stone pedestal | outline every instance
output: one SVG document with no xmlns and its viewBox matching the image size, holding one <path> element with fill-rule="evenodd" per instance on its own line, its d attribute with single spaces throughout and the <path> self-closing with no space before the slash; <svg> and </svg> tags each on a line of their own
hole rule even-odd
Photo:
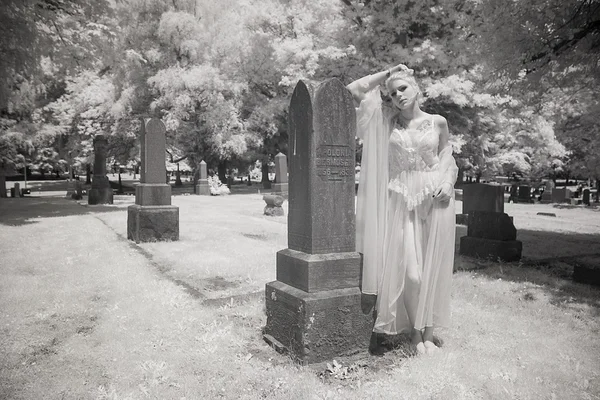
<svg viewBox="0 0 600 400">
<path fill-rule="evenodd" d="M 199 179 L 198 183 L 196 186 L 196 194 L 210 196 L 210 188 L 209 186 L 208 179 Z"/>
<path fill-rule="evenodd" d="M 372 315 L 362 314 L 359 285 L 361 256 L 355 252 L 354 171 L 356 120 L 352 97 L 339 80 L 332 79 L 319 86 L 313 96 L 302 81 L 297 84 L 291 101 L 289 115 L 289 185 L 288 248 L 277 253 L 277 281 L 267 284 L 265 292 L 267 321 L 264 331 L 264 339 L 278 349 L 286 351 L 296 360 L 302 363 L 314 363 L 367 350 L 373 324 Z"/>
<path fill-rule="evenodd" d="M 94 175 L 92 179 L 92 187 L 88 194 L 88 204 L 92 205 L 103 204 L 113 204 L 113 192 L 110 186 L 109 180 L 107 176 L 98 176 Z"/>
<path fill-rule="evenodd" d="M 173 241 L 179 239 L 179 209 L 175 206 L 148 206 L 132 205 L 128 207 L 128 224 L 127 235 L 128 239 L 133 240 L 137 243 L 141 242 L 164 241 Z"/>
<path fill-rule="evenodd" d="M 164 241 L 173 241 L 179 239 L 179 208 L 171 205 L 171 186 L 164 183 L 164 177 L 166 173 L 165 156 L 166 141 L 164 124 L 160 120 L 153 118 L 146 124 L 142 142 L 144 158 L 142 182 L 135 187 L 135 205 L 128 207 L 127 233 L 128 239 L 133 240 L 137 243 L 141 242 Z"/>
<path fill-rule="evenodd" d="M 522 252 L 522 242 L 516 240 L 517 232 L 511 217 L 504 213 L 489 212 L 481 211 L 473 211 L 469 214 L 468 221 L 468 229 L 467 236 L 461 237 L 460 244 L 459 253 L 463 255 L 494 260 L 502 260 L 508 262 L 520 260 Z"/>
<path fill-rule="evenodd" d="M 310 293 L 293 287 L 282 282 L 276 281 L 267 284 L 265 297 L 268 320 L 264 336 L 265 340 L 276 348 L 287 351 L 299 362 L 305 364 L 329 360 L 342 356 L 351 355 L 362 349 L 366 349 L 373 321 L 361 313 L 361 294 L 358 287 Z"/>
</svg>

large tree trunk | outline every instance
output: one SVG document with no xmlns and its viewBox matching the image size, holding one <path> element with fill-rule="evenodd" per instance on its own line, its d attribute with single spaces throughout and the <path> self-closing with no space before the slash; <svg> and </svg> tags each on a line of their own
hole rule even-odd
<svg viewBox="0 0 600 400">
<path fill-rule="evenodd" d="M 227 173 L 227 161 L 222 161 L 218 163 L 217 171 L 218 177 L 221 182 L 221 183 L 226 184 L 227 182 L 226 171 Z"/>
<path fill-rule="evenodd" d="M 6 183 L 6 174 L 4 169 L 1 165 L 0 168 L 0 198 L 7 198 Z"/>
<path fill-rule="evenodd" d="M 87 163 L 86 166 L 86 184 L 91 184 L 91 167 L 89 163 Z"/>
</svg>

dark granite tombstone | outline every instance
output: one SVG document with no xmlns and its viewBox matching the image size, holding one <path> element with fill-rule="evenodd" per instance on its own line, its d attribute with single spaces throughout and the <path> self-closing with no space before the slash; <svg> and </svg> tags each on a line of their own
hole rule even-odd
<svg viewBox="0 0 600 400">
<path fill-rule="evenodd" d="M 552 180 L 548 180 L 545 185 L 545 188 L 543 194 L 542 192 L 541 201 L 543 203 L 548 203 L 552 202 L 552 191 L 555 186 L 553 181 Z"/>
<path fill-rule="evenodd" d="M 532 202 L 531 191 L 531 187 L 527 185 L 519 185 L 518 188 L 518 194 L 517 201 L 520 202 L 524 203 L 528 203 Z"/>
<path fill-rule="evenodd" d="M 352 97 L 339 80 L 332 79 L 323 83 L 312 93 L 301 80 L 297 84 L 292 97 L 289 112 L 289 185 L 288 248 L 277 253 L 277 281 L 267 283 L 265 292 L 267 321 L 263 337 L 276 348 L 287 350 L 293 358 L 302 363 L 313 363 L 367 350 L 372 328 L 372 317 L 361 312 L 361 293 L 359 289 L 360 256 L 355 250 L 354 170 L 356 119 Z"/>
<path fill-rule="evenodd" d="M 463 203 L 462 207 L 463 214 L 468 214 L 472 211 L 485 211 L 504 212 L 504 197 L 503 186 L 490 184 L 476 183 L 463 186 Z"/>
<path fill-rule="evenodd" d="M 108 142 L 104 135 L 96 135 L 93 142 L 94 150 L 94 162 L 93 169 L 92 186 L 88 194 L 88 204 L 92 205 L 101 204 L 113 204 L 113 192 L 108 178 L 106 175 L 106 157 Z"/>
<path fill-rule="evenodd" d="M 565 187 L 561 188 L 556 188 L 552 189 L 552 202 L 555 203 L 561 203 L 570 202 L 570 190 Z"/>
<path fill-rule="evenodd" d="M 171 186 L 164 183 L 166 169 L 165 154 L 166 141 L 164 124 L 158 118 L 153 118 L 148 121 L 145 128 L 144 159 L 145 163 L 142 167 L 145 182 L 136 185 L 135 204 L 128 207 L 128 239 L 134 240 L 136 243 L 141 242 L 175 240 L 179 240 L 179 208 L 171 205 Z"/>
<path fill-rule="evenodd" d="M 278 153 L 275 157 L 275 183 L 273 186 L 273 192 L 281 194 L 287 194 L 288 190 L 288 181 L 287 160 L 286 156 L 282 153 Z"/>
<path fill-rule="evenodd" d="M 590 190 L 588 189 L 584 189 L 583 191 L 582 200 L 583 204 L 589 206 L 590 204 Z"/>
<path fill-rule="evenodd" d="M 22 197 L 21 193 L 20 184 L 21 183 L 16 182 L 11 190 L 11 196 L 14 197 Z"/>
<path fill-rule="evenodd" d="M 196 186 L 196 191 L 195 191 L 197 195 L 203 195 L 210 196 L 210 189 L 208 181 L 207 169 L 207 165 L 205 161 L 201 161 L 199 167 L 200 167 L 198 184 Z"/>
<path fill-rule="evenodd" d="M 464 255 L 495 260 L 499 259 L 505 261 L 516 261 L 521 258 L 522 250 L 522 242 L 516 240 L 517 232 L 511 217 L 504 213 L 480 211 L 472 211 L 468 217 L 468 227 L 467 236 L 461 236 L 459 254 Z"/>
</svg>

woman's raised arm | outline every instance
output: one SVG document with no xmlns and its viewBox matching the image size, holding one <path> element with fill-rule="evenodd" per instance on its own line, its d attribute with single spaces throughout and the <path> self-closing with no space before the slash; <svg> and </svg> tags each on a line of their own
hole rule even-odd
<svg viewBox="0 0 600 400">
<path fill-rule="evenodd" d="M 346 87 L 351 93 L 356 103 L 359 104 L 365 98 L 365 94 L 381 84 L 394 73 L 408 68 L 403 64 L 399 64 L 387 70 L 360 78 L 347 85 Z"/>
</svg>

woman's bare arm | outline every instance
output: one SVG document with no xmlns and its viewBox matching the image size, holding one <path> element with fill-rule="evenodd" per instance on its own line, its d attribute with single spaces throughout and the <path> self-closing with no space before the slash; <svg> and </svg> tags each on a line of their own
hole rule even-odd
<svg viewBox="0 0 600 400">
<path fill-rule="evenodd" d="M 400 64 L 385 71 L 383 71 L 370 75 L 366 76 L 354 81 L 345 87 L 351 92 L 351 93 L 356 103 L 359 104 L 365 98 L 365 94 L 381 84 L 392 74 L 396 72 L 408 68 L 404 65 Z"/>
</svg>

